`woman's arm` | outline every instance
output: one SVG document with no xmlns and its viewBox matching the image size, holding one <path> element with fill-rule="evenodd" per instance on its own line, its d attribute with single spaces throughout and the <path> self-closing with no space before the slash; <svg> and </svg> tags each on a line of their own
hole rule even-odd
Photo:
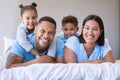
<svg viewBox="0 0 120 80">
<path fill-rule="evenodd" d="M 106 55 L 103 60 L 88 60 L 84 62 L 81 63 L 97 63 L 110 62 L 115 63 L 115 59 L 113 55 L 112 50 L 110 50 Z"/>
<path fill-rule="evenodd" d="M 65 63 L 76 63 L 76 55 L 75 54 L 70 48 L 66 47 L 65 46 L 64 53 L 64 59 Z"/>
<path fill-rule="evenodd" d="M 112 50 L 110 50 L 106 55 L 103 60 L 105 61 L 103 62 L 110 62 L 114 63 L 115 61 L 115 59 L 113 55 Z"/>
<path fill-rule="evenodd" d="M 63 57 L 59 57 L 55 59 L 55 62 L 58 63 L 64 63 L 64 58 Z"/>
</svg>

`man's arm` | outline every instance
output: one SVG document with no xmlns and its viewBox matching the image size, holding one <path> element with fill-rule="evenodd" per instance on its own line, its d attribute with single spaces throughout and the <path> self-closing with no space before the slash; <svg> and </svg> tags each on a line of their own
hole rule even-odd
<svg viewBox="0 0 120 80">
<path fill-rule="evenodd" d="M 15 54 L 11 53 L 10 53 L 7 58 L 6 64 L 6 68 L 10 68 L 14 66 L 16 66 L 16 64 L 21 63 L 23 62 L 23 58 Z"/>
<path fill-rule="evenodd" d="M 24 57 L 23 59 L 22 57 L 12 53 L 10 53 L 7 59 L 6 66 L 6 68 L 18 67 L 22 66 L 20 67 L 25 66 L 26 66 L 37 63 L 53 63 L 53 59 L 54 60 L 52 57 L 48 56 L 46 56 L 46 55 L 41 57 L 37 57 L 37 58 L 27 62 L 22 62 L 24 61 Z"/>
<path fill-rule="evenodd" d="M 8 56 L 6 63 L 6 68 L 18 67 L 22 66 L 20 67 L 25 66 L 27 66 L 33 64 L 37 62 L 37 60 L 35 60 L 35 59 L 24 63 L 23 60 L 24 62 L 24 58 L 13 53 L 10 53 Z"/>
</svg>

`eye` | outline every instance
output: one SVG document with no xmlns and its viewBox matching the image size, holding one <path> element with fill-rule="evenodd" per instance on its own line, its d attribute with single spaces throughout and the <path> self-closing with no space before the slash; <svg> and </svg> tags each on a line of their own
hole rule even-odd
<svg viewBox="0 0 120 80">
<path fill-rule="evenodd" d="M 98 31 L 99 29 L 100 28 L 97 27 L 93 28 L 93 30 Z"/>
<path fill-rule="evenodd" d="M 85 27 L 86 30 L 89 30 L 89 27 Z"/>
<path fill-rule="evenodd" d="M 41 33 L 42 33 L 46 32 L 43 30 L 38 31 Z"/>
<path fill-rule="evenodd" d="M 49 35 L 54 35 L 54 32 L 49 32 Z"/>
<path fill-rule="evenodd" d="M 72 28 L 69 30 L 73 31 L 75 29 Z"/>
<path fill-rule="evenodd" d="M 29 20 L 31 18 L 28 17 L 25 19 Z"/>
<path fill-rule="evenodd" d="M 68 29 L 66 28 L 62 29 L 65 31 L 68 31 Z"/>
<path fill-rule="evenodd" d="M 96 31 L 99 29 L 95 28 L 96 29 L 92 29 Z"/>
<path fill-rule="evenodd" d="M 86 25 L 85 24 L 84 29 L 89 30 L 90 29 L 88 25 Z"/>
<path fill-rule="evenodd" d="M 38 17 L 33 16 L 35 17 L 32 17 L 32 19 L 36 19 Z"/>
</svg>

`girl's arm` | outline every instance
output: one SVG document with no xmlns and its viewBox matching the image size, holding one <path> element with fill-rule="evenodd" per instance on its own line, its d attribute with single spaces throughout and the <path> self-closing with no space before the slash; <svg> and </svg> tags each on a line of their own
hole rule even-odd
<svg viewBox="0 0 120 80">
<path fill-rule="evenodd" d="M 39 54 L 33 47 L 31 43 L 27 40 L 27 35 L 28 37 L 27 33 L 25 33 L 23 29 L 21 29 L 17 31 L 17 39 L 19 43 L 26 51 L 30 52 L 35 55 L 38 56 L 36 55 L 40 55 Z"/>
<path fill-rule="evenodd" d="M 97 60 L 99 59 L 95 60 L 88 60 L 84 62 L 81 63 L 97 63 L 110 62 L 115 63 L 115 59 L 113 55 L 112 50 L 110 50 L 106 55 L 103 60 Z"/>
<path fill-rule="evenodd" d="M 17 39 L 19 43 L 25 50 L 29 52 L 33 47 L 29 41 L 27 40 L 27 36 L 28 36 L 26 32 L 25 33 L 24 29 L 21 29 L 17 30 Z"/>
</svg>

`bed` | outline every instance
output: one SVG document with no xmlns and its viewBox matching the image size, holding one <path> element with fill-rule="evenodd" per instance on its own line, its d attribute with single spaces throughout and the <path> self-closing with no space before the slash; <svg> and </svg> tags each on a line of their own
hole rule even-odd
<svg viewBox="0 0 120 80">
<path fill-rule="evenodd" d="M 97 64 L 89 64 L 87 63 L 88 64 L 81 63 L 75 64 L 77 63 L 73 64 L 72 63 L 66 64 L 59 63 L 53 64 L 48 63 L 38 64 L 34 64 L 29 66 L 23 67 L 19 67 L 10 69 L 6 69 L 5 66 L 5 61 L 1 56 L 0 61 L 0 80 L 120 80 L 120 70 L 119 72 L 120 66 L 120 61 L 118 60 L 116 60 L 116 63 L 112 64 L 114 63 L 105 62 L 107 63 Z"/>
<path fill-rule="evenodd" d="M 105 62 L 107 63 L 97 64 L 80 63 L 72 64 L 73 63 L 66 64 L 58 63 L 54 64 L 46 63 L 34 64 L 29 66 L 23 67 L 19 67 L 10 69 L 6 69 L 5 67 L 6 57 L 8 54 L 7 55 L 6 51 L 8 48 L 8 47 L 12 45 L 13 41 L 13 40 L 9 38 L 3 37 L 4 44 L 4 48 L 2 56 L 0 56 L 0 80 L 120 80 L 120 70 L 119 72 L 120 66 L 120 60 L 116 60 L 116 63 L 112 64 L 114 63 Z"/>
</svg>

